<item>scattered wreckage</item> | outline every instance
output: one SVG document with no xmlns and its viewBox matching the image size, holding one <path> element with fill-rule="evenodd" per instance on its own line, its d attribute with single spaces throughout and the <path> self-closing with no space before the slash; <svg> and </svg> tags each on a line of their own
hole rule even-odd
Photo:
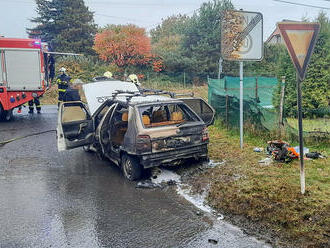
<svg viewBox="0 0 330 248">
<path fill-rule="evenodd" d="M 288 163 L 296 159 L 299 159 L 299 147 L 293 147 L 289 145 L 286 141 L 278 140 L 267 141 L 266 153 L 269 157 L 259 161 L 259 163 L 267 164 L 267 165 L 275 161 L 284 163 Z M 324 157 L 321 153 L 315 152 L 309 152 L 308 148 L 304 147 L 303 153 L 307 160 L 308 159 L 313 159 L 324 158 Z M 252 150 L 255 152 L 262 152 L 264 149 L 261 147 L 257 147 Z"/>
<path fill-rule="evenodd" d="M 201 98 L 156 90 L 139 89 L 134 83 L 118 81 L 102 81 L 83 85 L 87 105 L 82 102 L 66 102 L 61 104 L 58 113 L 57 141 L 59 151 L 82 147 L 87 151 L 96 151 L 100 156 L 110 160 L 122 168 L 124 176 L 130 180 L 138 180 L 142 175 L 143 169 L 159 166 L 163 164 L 173 164 L 189 158 L 201 159 L 209 156 L 207 147 L 209 140 L 207 126 L 213 124 L 215 112 L 212 107 Z"/>
</svg>

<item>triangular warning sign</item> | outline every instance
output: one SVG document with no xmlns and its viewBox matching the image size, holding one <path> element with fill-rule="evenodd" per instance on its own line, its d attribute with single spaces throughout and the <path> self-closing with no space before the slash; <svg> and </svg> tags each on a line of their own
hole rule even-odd
<svg viewBox="0 0 330 248">
<path fill-rule="evenodd" d="M 300 80 L 304 79 L 308 64 L 314 48 L 320 28 L 320 24 L 316 23 L 292 22 L 281 22 L 277 24 L 281 34 L 281 35 L 285 43 L 293 63 L 297 71 Z"/>
</svg>

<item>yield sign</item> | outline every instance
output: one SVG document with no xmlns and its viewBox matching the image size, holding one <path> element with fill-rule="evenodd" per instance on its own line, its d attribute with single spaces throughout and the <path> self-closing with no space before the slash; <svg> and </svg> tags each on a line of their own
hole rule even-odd
<svg viewBox="0 0 330 248">
<path fill-rule="evenodd" d="M 291 58 L 296 69 L 300 80 L 304 80 L 307 67 L 315 45 L 320 28 L 320 24 L 318 23 L 291 22 L 281 22 L 277 24 L 280 31 L 282 37 L 285 43 Z"/>
</svg>

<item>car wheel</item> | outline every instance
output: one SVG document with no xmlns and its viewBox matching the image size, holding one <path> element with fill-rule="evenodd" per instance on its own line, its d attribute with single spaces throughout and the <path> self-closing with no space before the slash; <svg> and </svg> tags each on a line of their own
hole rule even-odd
<svg viewBox="0 0 330 248">
<path fill-rule="evenodd" d="M 141 178 L 143 170 L 142 167 L 134 157 L 128 155 L 124 155 L 122 159 L 122 167 L 123 173 L 126 178 L 131 181 L 137 180 Z"/>
</svg>

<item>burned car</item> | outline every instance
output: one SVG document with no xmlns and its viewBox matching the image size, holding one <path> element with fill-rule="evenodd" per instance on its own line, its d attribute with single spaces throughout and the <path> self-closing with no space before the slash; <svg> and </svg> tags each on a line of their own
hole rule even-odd
<svg viewBox="0 0 330 248">
<path fill-rule="evenodd" d="M 85 150 L 95 150 L 100 156 L 110 160 L 122 168 L 124 176 L 130 180 L 136 180 L 140 178 L 144 169 L 178 162 L 190 158 L 207 158 L 208 154 L 207 146 L 209 141 L 207 126 L 212 124 L 214 119 L 214 111 L 202 98 L 186 97 L 178 98 L 174 93 L 139 89 L 132 83 L 116 81 L 89 83 L 83 86 L 88 105 L 81 102 L 65 102 L 60 105 L 58 116 L 57 138 L 59 151 L 71 149 L 78 147 L 85 147 Z"/>
</svg>

